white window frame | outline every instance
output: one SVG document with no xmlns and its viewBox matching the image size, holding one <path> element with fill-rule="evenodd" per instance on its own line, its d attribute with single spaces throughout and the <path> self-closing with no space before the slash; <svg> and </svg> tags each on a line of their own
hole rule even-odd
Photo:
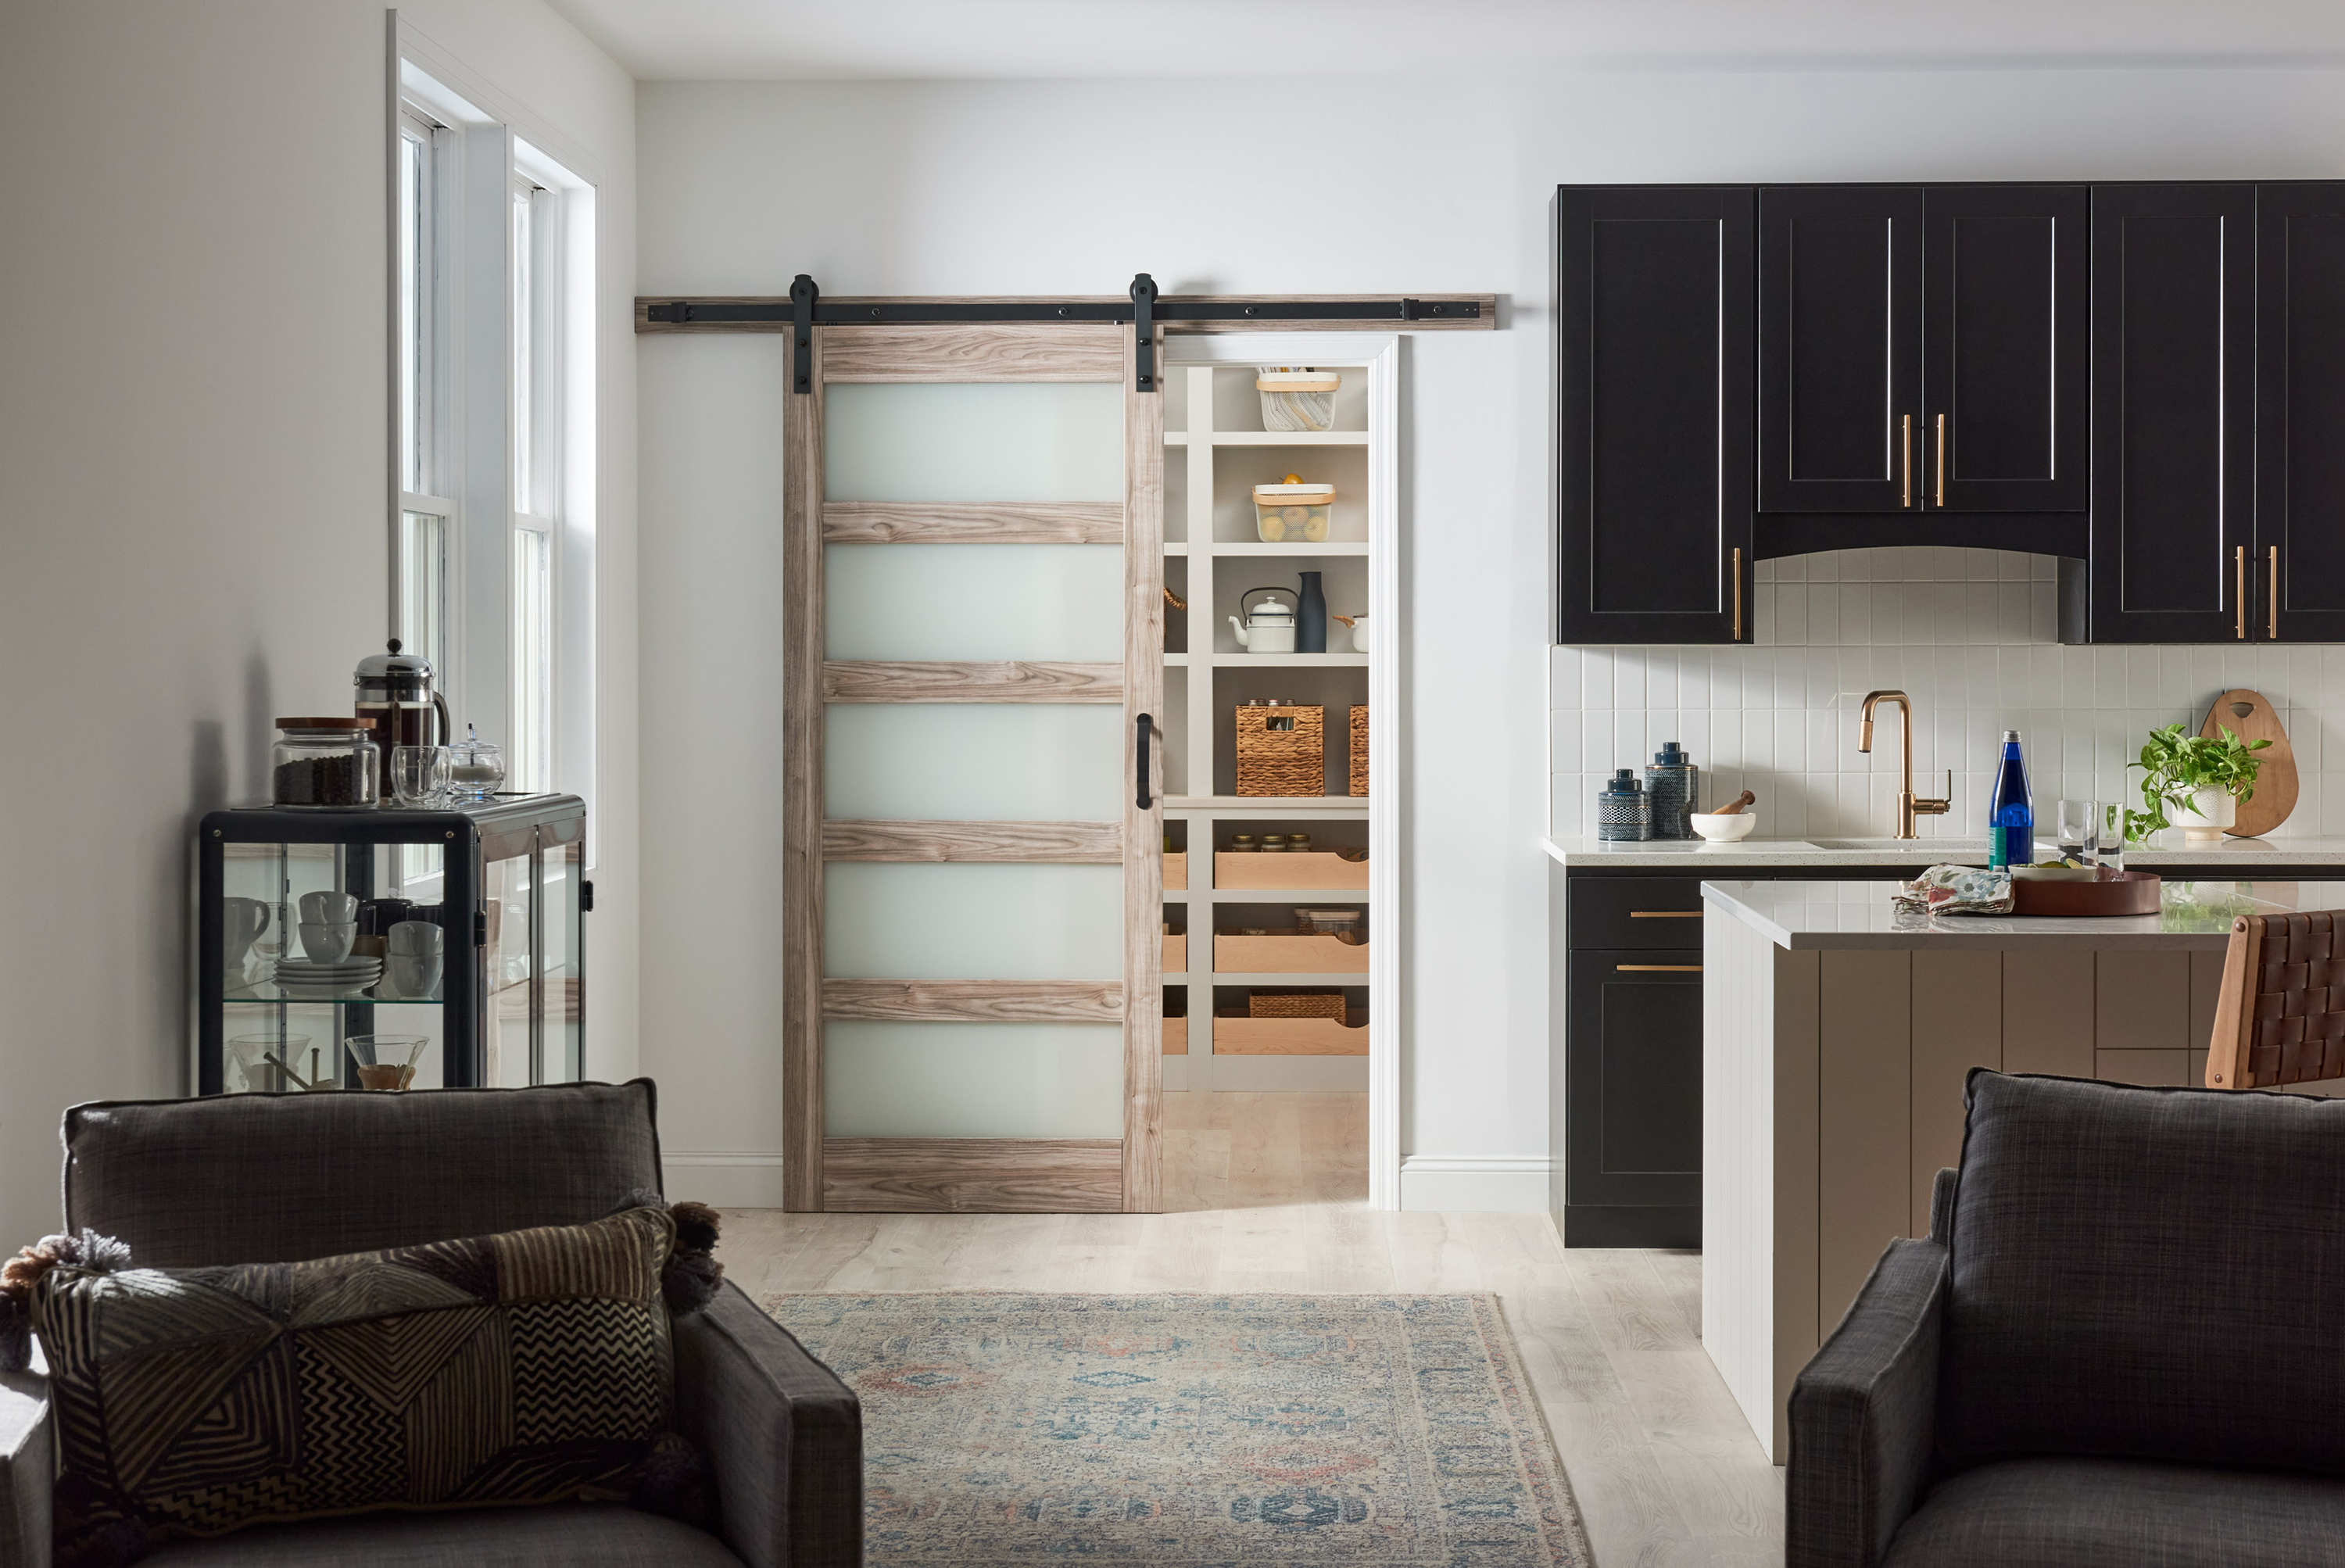
<svg viewBox="0 0 2345 1568">
<path fill-rule="evenodd" d="M 391 82 L 391 635 L 426 638 L 460 735 L 469 726 L 507 748 L 510 789 L 594 794 L 593 593 L 594 577 L 596 183 L 582 160 L 499 100 L 498 96 L 399 19 Z M 409 331 L 400 188 L 406 145 L 420 131 L 431 137 L 430 294 L 427 484 L 408 487 L 404 348 Z M 529 254 L 515 255 L 511 202 L 517 189 L 530 199 Z M 542 579 L 525 583 L 517 563 L 542 561 Z"/>
</svg>

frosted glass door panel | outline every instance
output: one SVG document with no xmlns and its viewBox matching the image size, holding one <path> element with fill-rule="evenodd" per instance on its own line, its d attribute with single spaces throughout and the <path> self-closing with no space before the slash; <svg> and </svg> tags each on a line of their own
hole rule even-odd
<svg viewBox="0 0 2345 1568">
<path fill-rule="evenodd" d="M 1122 867 L 1110 865 L 965 863 L 832 862 L 825 871 L 827 973 L 842 978 L 1102 980 L 1121 975 Z"/>
<path fill-rule="evenodd" d="M 827 657 L 836 660 L 1043 661 L 1121 662 L 1123 657 L 1124 552 L 1119 545 L 829 545 L 826 549 L 825 623 Z"/>
<path fill-rule="evenodd" d="M 1123 1090 L 1121 1028 L 1113 1025 L 836 1022 L 826 1023 L 824 1090 L 827 1133 L 834 1137 L 1121 1137 Z"/>
<path fill-rule="evenodd" d="M 1121 383 L 832 383 L 824 388 L 825 495 L 833 501 L 1049 502 L 1121 502 L 1123 498 L 1124 392 Z"/>
<path fill-rule="evenodd" d="M 1123 795 L 1123 748 L 1128 740 L 1121 708 L 1101 705 L 950 704 L 832 704 L 826 708 L 825 812 L 832 820 L 1119 820 Z"/>
</svg>

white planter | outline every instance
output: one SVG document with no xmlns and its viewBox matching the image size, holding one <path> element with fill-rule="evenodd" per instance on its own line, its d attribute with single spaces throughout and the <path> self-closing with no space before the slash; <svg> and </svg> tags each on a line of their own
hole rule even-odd
<svg viewBox="0 0 2345 1568">
<path fill-rule="evenodd" d="M 2169 800 L 2169 820 L 2183 831 L 2186 843 L 2211 843 L 2218 840 L 2236 821 L 2237 799 L 2218 785 L 2200 788 L 2182 800 Z"/>
</svg>

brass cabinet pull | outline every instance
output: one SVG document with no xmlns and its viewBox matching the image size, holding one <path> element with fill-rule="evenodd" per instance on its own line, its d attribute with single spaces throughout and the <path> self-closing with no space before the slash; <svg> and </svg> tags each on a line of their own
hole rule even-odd
<svg viewBox="0 0 2345 1568">
<path fill-rule="evenodd" d="M 1700 972 L 1703 966 L 1697 964 L 1616 964 L 1616 970 L 1621 972 Z"/>
<path fill-rule="evenodd" d="M 1912 484 L 1912 415 L 1901 415 L 1901 507 L 1910 508 L 1913 504 Z"/>
<path fill-rule="evenodd" d="M 1702 911 L 1631 911 L 1629 918 L 1701 918 Z"/>
<path fill-rule="evenodd" d="M 1943 510 L 1946 505 L 1947 433 L 1947 415 L 1941 412 L 1935 418 L 1935 505 Z"/>
<path fill-rule="evenodd" d="M 2246 547 L 2242 545 L 2235 547 L 2235 608 L 2236 616 L 2235 635 L 2238 639 L 2245 640 L 2247 636 L 2247 577 Z"/>
<path fill-rule="evenodd" d="M 2269 548 L 2269 592 L 2268 636 L 2274 641 L 2278 639 L 2278 616 L 2280 595 L 2279 581 L 2279 548 L 2275 545 Z"/>
<path fill-rule="evenodd" d="M 1742 550 L 1736 546 L 1731 552 L 1731 571 L 1732 584 L 1731 594 L 1732 614 L 1731 641 L 1739 643 L 1742 637 Z"/>
</svg>

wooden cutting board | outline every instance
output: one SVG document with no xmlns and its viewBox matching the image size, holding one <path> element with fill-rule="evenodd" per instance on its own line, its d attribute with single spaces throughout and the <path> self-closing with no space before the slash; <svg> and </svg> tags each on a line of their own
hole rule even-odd
<svg viewBox="0 0 2345 1568">
<path fill-rule="evenodd" d="M 2226 692 L 2214 700 L 2199 733 L 2212 738 L 2227 727 L 2243 740 L 2269 739 L 2273 744 L 2257 754 L 2261 763 L 2253 798 L 2238 803 L 2235 824 L 2225 830 L 2228 837 L 2261 837 L 2278 829 L 2292 812 L 2299 795 L 2299 777 L 2291 746 L 2278 714 L 2268 700 L 2252 689 L 2239 688 Z"/>
</svg>

